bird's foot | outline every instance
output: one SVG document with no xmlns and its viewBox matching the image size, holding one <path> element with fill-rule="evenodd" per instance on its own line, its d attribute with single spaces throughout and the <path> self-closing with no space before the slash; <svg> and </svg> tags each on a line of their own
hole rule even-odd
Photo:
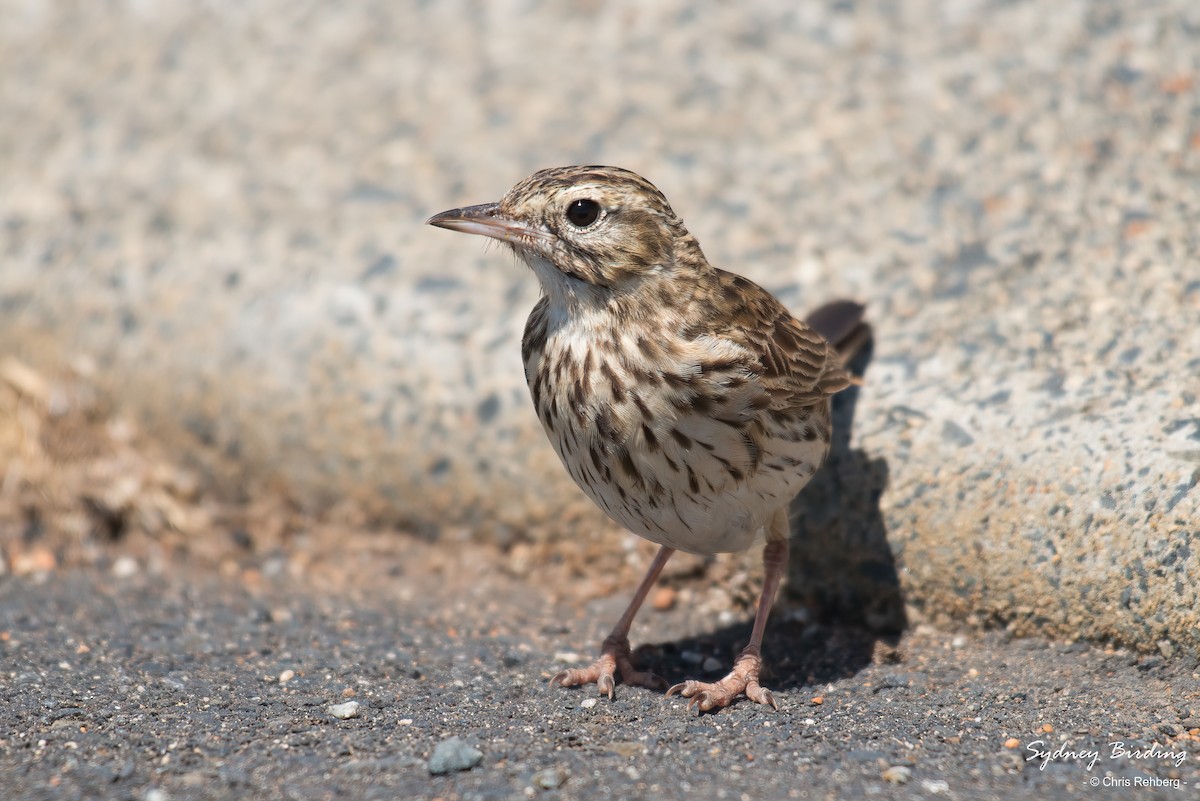
<svg viewBox="0 0 1200 801">
<path fill-rule="evenodd" d="M 635 670 L 632 662 L 630 646 L 627 638 L 610 636 L 603 643 L 600 655 L 590 667 L 564 670 L 553 677 L 550 681 L 551 685 L 557 684 L 567 687 L 596 683 L 599 695 L 607 695 L 611 700 L 614 696 L 615 675 L 618 671 L 624 684 L 642 686 L 660 691 L 667 687 L 666 681 L 652 672 Z"/>
<path fill-rule="evenodd" d="M 771 691 L 761 686 L 758 679 L 761 666 L 761 658 L 758 653 L 747 650 L 738 656 L 730 673 L 718 682 L 712 683 L 689 680 L 671 687 L 666 693 L 667 697 L 676 694 L 691 699 L 688 704 L 689 711 L 694 705 L 700 713 L 727 706 L 743 693 L 752 701 L 762 704 L 770 704 L 777 712 L 779 707 Z"/>
</svg>

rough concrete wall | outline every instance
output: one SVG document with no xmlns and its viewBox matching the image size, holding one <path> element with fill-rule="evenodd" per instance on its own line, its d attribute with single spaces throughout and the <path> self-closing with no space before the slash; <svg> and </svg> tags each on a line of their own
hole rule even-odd
<svg viewBox="0 0 1200 801">
<path fill-rule="evenodd" d="M 626 165 L 659 184 L 717 264 L 744 273 L 775 291 L 798 312 L 840 295 L 866 301 L 878 335 L 864 387 L 852 401 L 853 428 L 827 473 L 797 505 L 799 572 L 815 593 L 894 621 L 896 593 L 930 609 L 1064 635 L 1200 646 L 1197 609 L 1200 478 L 1200 12 L 1193 2 L 942 3 L 931 0 L 860 4 L 528 3 L 64 3 L 0 0 L 0 340 L 8 350 L 83 365 L 188 454 L 197 439 L 225 450 L 254 473 L 272 472 L 315 508 L 346 498 L 435 533 L 453 525 L 496 538 L 569 536 L 609 528 L 566 478 L 536 425 L 522 380 L 517 341 L 537 286 L 508 255 L 420 224 L 433 211 L 493 199 L 536 167 L 582 162 Z"/>
</svg>

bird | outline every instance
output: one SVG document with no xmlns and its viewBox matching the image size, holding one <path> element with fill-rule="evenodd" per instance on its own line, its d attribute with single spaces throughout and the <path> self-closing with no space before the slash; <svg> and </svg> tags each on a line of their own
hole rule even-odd
<svg viewBox="0 0 1200 801">
<path fill-rule="evenodd" d="M 429 218 L 429 225 L 490 238 L 505 244 L 532 270 L 542 291 L 526 322 L 521 345 L 525 376 L 538 418 L 552 446 L 574 482 L 615 522 L 660 546 L 630 603 L 605 640 L 593 665 L 560 671 L 549 683 L 565 686 L 594 685 L 612 700 L 617 680 L 682 696 L 701 713 L 726 707 L 742 697 L 779 709 L 774 693 L 760 684 L 763 638 L 767 619 L 787 563 L 790 503 L 826 459 L 831 445 L 831 396 L 859 382 L 846 368 L 844 354 L 812 326 L 795 318 L 771 293 L 745 277 L 713 267 L 662 192 L 636 172 L 609 166 L 568 166 L 539 170 L 512 187 L 499 201 L 448 210 Z M 763 539 L 764 578 L 750 638 L 725 677 L 712 683 L 690 679 L 669 687 L 664 679 L 633 664 L 628 636 L 634 617 L 675 551 L 706 555 L 744 550 Z M 863 306 L 842 300 L 822 308 L 823 327 L 834 341 L 862 339 Z"/>
</svg>

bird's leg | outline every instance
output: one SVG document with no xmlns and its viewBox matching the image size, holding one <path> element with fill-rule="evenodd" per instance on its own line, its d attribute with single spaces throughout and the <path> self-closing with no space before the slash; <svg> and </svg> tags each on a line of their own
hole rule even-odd
<svg viewBox="0 0 1200 801">
<path fill-rule="evenodd" d="M 551 685 L 573 686 L 596 682 L 599 694 L 606 694 L 612 700 L 615 686 L 614 672 L 619 671 L 625 684 L 638 685 L 660 690 L 666 687 L 665 680 L 653 673 L 637 671 L 633 666 L 628 635 L 634 618 L 671 555 L 676 551 L 673 547 L 661 546 L 629 605 L 608 636 L 603 642 L 600 655 L 590 667 L 564 670 L 550 680 Z"/>
<path fill-rule="evenodd" d="M 730 673 L 718 682 L 710 683 L 689 680 L 671 687 L 665 695 L 670 696 L 677 693 L 690 699 L 688 707 L 696 706 L 700 712 L 727 706 L 743 693 L 752 701 L 762 704 L 769 704 L 777 711 L 778 705 L 771 691 L 759 684 L 759 673 L 761 666 L 761 646 L 766 623 L 776 593 L 787 564 L 789 545 L 789 530 L 786 507 L 777 511 L 768 530 L 767 542 L 763 552 L 764 582 L 757 609 L 750 641 L 737 657 Z"/>
</svg>

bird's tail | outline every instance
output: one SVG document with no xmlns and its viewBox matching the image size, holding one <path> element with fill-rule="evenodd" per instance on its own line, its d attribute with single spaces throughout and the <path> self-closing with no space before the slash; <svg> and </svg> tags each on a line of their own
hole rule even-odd
<svg viewBox="0 0 1200 801">
<path fill-rule="evenodd" d="M 806 322 L 836 348 L 843 364 L 848 364 L 870 340 L 872 335 L 871 327 L 865 320 L 865 308 L 862 304 L 848 300 L 837 300 L 825 304 L 816 309 L 808 315 Z"/>
</svg>

